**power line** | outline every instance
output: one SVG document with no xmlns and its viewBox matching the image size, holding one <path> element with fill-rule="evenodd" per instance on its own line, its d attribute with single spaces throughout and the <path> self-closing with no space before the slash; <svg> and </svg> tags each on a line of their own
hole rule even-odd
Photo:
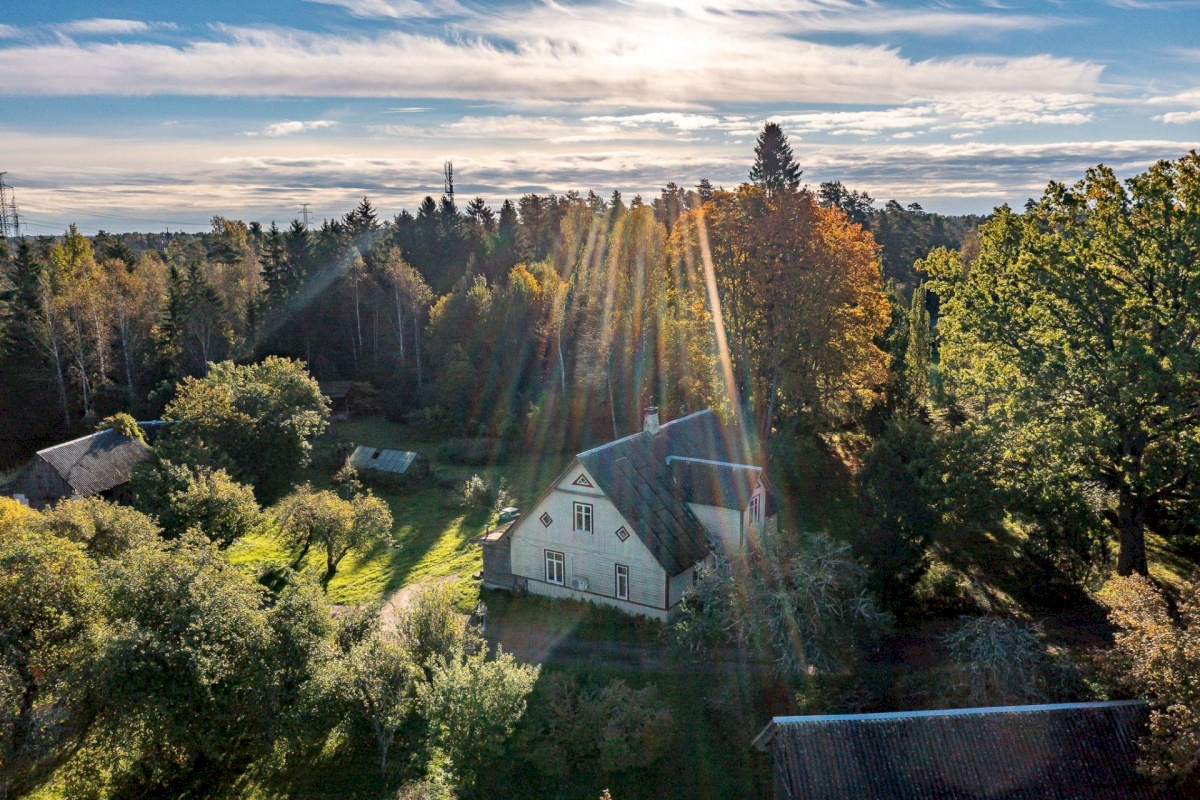
<svg viewBox="0 0 1200 800">
<path fill-rule="evenodd" d="M 173 221 L 145 218 L 91 211 L 72 207 L 59 206 L 54 210 L 69 212 L 86 216 L 92 216 L 115 220 L 137 222 L 198 227 L 207 227 L 209 223 L 190 221 Z"/>
</svg>

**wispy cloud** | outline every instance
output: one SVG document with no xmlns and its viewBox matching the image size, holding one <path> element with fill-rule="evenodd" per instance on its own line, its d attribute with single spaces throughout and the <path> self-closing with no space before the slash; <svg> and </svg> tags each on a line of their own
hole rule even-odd
<svg viewBox="0 0 1200 800">
<path fill-rule="evenodd" d="M 55 26 L 56 31 L 69 35 L 112 35 L 133 34 L 149 31 L 151 26 L 143 21 L 121 19 L 99 18 L 92 18 L 65 23 Z"/>
<path fill-rule="evenodd" d="M 954 92 L 1088 92 L 1094 90 L 1102 72 L 1101 65 L 1050 56 L 945 58 L 914 61 L 885 46 L 817 44 L 780 35 L 718 30 L 708 26 L 631 30 L 614 22 L 605 30 L 577 30 L 569 42 L 532 38 L 508 48 L 478 39 L 440 38 L 398 31 L 364 36 L 324 35 L 291 30 L 226 28 L 224 39 L 194 42 L 180 47 L 148 43 L 59 42 L 0 48 L 0 72 L 16 91 L 28 94 L 407 97 L 543 102 L 551 100 L 659 107 L 730 102 L 774 102 L 891 103 Z"/>
<path fill-rule="evenodd" d="M 438 18 L 465 13 L 465 9 L 456 0 L 306 0 L 306 2 L 342 7 L 354 17 L 369 19 L 419 19 Z"/>
<path fill-rule="evenodd" d="M 20 35 L 20 30 L 14 26 L 6 24 L 0 24 L 0 38 L 14 38 Z"/>
<path fill-rule="evenodd" d="M 282 137 L 313 130 L 328 128 L 338 125 L 337 121 L 329 120 L 289 121 L 291 120 L 268 125 L 261 131 L 247 131 L 242 135 L 253 136 L 262 135 L 268 137 Z"/>
</svg>

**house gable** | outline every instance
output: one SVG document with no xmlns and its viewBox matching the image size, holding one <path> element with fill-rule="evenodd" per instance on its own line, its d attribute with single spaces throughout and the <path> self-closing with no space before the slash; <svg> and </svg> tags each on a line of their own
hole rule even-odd
<svg viewBox="0 0 1200 800">
<path fill-rule="evenodd" d="M 668 606 L 666 572 L 638 535 L 633 535 L 634 527 L 616 508 L 610 499 L 596 487 L 595 477 L 576 458 L 509 530 L 513 575 L 526 580 L 529 592 L 559 596 L 579 595 L 593 599 L 621 600 L 632 612 L 640 608 L 665 612 Z M 547 567 L 547 552 L 562 555 L 562 584 L 547 581 Z M 592 531 L 575 530 L 576 504 L 587 506 Z M 627 568 L 627 598 L 617 598 L 616 565 Z M 581 477 L 593 485 L 589 488 L 578 482 Z"/>
</svg>

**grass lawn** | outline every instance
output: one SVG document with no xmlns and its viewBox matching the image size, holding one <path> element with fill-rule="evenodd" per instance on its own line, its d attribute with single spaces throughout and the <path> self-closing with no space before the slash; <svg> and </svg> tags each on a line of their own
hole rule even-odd
<svg viewBox="0 0 1200 800">
<path fill-rule="evenodd" d="M 402 487 L 372 486 L 374 493 L 388 503 L 394 517 L 393 546 L 379 545 L 369 551 L 348 553 L 326 589 L 331 603 L 354 604 L 384 599 L 402 587 L 429 579 L 458 576 L 454 583 L 462 609 L 473 607 L 478 598 L 478 587 L 471 577 L 481 566 L 481 551 L 474 541 L 494 519 L 490 510 L 464 508 L 453 486 L 477 472 L 493 485 L 505 477 L 519 505 L 533 501 L 544 484 L 565 465 L 567 457 L 541 459 L 518 454 L 497 465 L 474 467 L 439 461 L 439 442 L 425 439 L 408 427 L 378 417 L 336 423 L 314 444 L 313 463 L 306 476 L 316 487 L 328 486 L 330 455 L 339 442 L 352 442 L 422 452 L 431 458 L 432 475 L 428 480 Z M 230 561 L 257 575 L 292 563 L 294 554 L 271 537 L 247 537 L 229 549 Z M 306 556 L 301 569 L 317 578 L 324 574 L 324 554 L 314 549 Z"/>
</svg>

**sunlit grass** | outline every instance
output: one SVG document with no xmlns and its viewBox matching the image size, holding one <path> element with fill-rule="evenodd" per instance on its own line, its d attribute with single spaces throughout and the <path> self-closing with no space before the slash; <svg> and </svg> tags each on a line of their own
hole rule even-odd
<svg viewBox="0 0 1200 800">
<path fill-rule="evenodd" d="M 351 550 L 326 588 L 328 599 L 335 604 L 354 604 L 385 599 L 404 586 L 450 577 L 461 609 L 471 608 L 478 599 L 478 586 L 471 577 L 482 567 L 482 552 L 474 540 L 493 520 L 491 509 L 469 509 L 460 504 L 457 483 L 477 472 L 494 485 L 503 477 L 508 480 L 518 503 L 532 502 L 545 483 L 563 466 L 558 459 L 515 456 L 502 464 L 474 467 L 437 461 L 439 441 L 422 437 L 418 431 L 378 417 L 338 423 L 315 444 L 313 466 L 305 477 L 317 487 L 329 486 L 330 454 L 339 441 L 423 452 L 431 458 L 433 474 L 429 479 L 404 486 L 373 486 L 372 491 L 389 505 L 395 521 L 391 544 L 382 543 L 360 552 Z M 244 538 L 229 549 L 230 561 L 257 577 L 269 570 L 290 566 L 296 555 L 278 540 L 265 535 Z M 316 580 L 324 576 L 324 552 L 313 547 L 299 568 Z"/>
</svg>

